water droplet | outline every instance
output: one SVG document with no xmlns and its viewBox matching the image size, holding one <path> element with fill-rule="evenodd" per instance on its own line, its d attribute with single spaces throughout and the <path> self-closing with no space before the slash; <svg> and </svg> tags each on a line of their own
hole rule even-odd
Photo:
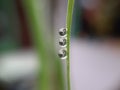
<svg viewBox="0 0 120 90">
<path fill-rule="evenodd" d="M 67 39 L 65 38 L 60 38 L 59 41 L 59 45 L 62 47 L 66 47 L 67 43 Z"/>
<path fill-rule="evenodd" d="M 64 28 L 61 28 L 59 31 L 59 35 L 62 36 L 66 36 L 67 32 L 68 31 Z"/>
<path fill-rule="evenodd" d="M 58 56 L 62 59 L 66 59 L 67 57 L 67 51 L 64 49 L 60 49 L 62 50 L 59 50 Z"/>
</svg>

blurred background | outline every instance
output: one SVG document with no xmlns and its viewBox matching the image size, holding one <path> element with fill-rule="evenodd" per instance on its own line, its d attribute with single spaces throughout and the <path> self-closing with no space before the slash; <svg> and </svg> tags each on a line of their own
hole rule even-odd
<svg viewBox="0 0 120 90">
<path fill-rule="evenodd" d="M 58 41 L 59 39 L 58 30 L 66 25 L 67 0 L 33 0 L 36 1 L 35 5 L 38 5 L 37 9 L 42 8 L 40 14 L 42 11 L 45 15 L 41 15 L 38 21 L 41 22 L 45 22 L 40 27 L 44 26 L 45 28 L 40 31 L 40 35 L 42 34 L 44 38 L 40 41 L 36 41 L 41 43 L 45 43 L 48 52 L 45 56 L 50 58 L 45 58 L 43 61 L 46 61 L 44 65 L 41 61 L 40 57 L 42 57 L 36 49 L 36 45 L 34 43 L 33 33 L 34 27 L 31 33 L 31 25 L 28 20 L 29 14 L 26 10 L 26 8 L 23 3 L 19 0 L 0 0 L 0 90 L 36 90 L 36 80 L 38 72 L 44 70 L 40 67 L 43 65 L 51 67 L 45 70 L 49 71 L 49 81 L 54 83 L 52 84 L 50 83 L 54 88 L 47 90 L 59 90 L 58 87 L 61 87 L 59 81 L 63 80 L 63 82 L 66 82 L 66 70 L 65 65 L 66 67 L 66 61 L 62 60 L 61 62 L 59 59 L 56 60 L 57 53 L 59 49 Z M 70 56 L 71 68 L 71 89 L 74 90 L 120 90 L 120 31 L 120 4 L 120 0 L 75 0 L 75 4 L 73 14 L 73 20 L 71 34 Z M 63 74 L 58 72 L 63 72 L 65 76 L 59 76 Z M 57 67 L 59 62 L 60 67 Z M 52 58 L 50 54 L 53 52 L 52 56 Z M 49 47 L 52 46 L 49 51 Z M 56 63 L 50 63 L 54 61 Z M 60 68 L 56 70 L 55 68 Z M 44 42 L 47 41 L 47 44 Z M 46 18 L 43 20 L 42 18 Z M 47 88 L 47 83 L 46 86 Z M 42 50 L 41 51 L 42 54 Z"/>
<path fill-rule="evenodd" d="M 115 0 L 75 0 L 75 4 L 73 16 L 72 32 L 71 36 L 71 81 L 72 79 L 71 84 L 72 90 L 120 90 L 120 41 L 120 6 L 120 2 L 119 0 L 113 1 Z"/>
</svg>

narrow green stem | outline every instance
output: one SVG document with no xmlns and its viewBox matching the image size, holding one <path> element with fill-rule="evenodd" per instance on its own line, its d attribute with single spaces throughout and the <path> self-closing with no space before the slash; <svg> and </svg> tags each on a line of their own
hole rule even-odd
<svg viewBox="0 0 120 90">
<path fill-rule="evenodd" d="M 66 27 L 68 31 L 67 32 L 67 40 L 68 38 L 67 47 L 67 62 L 66 60 L 67 64 L 67 82 L 68 90 L 72 89 L 69 87 L 71 87 L 70 84 L 70 43 L 71 29 L 72 20 L 73 10 L 74 4 L 74 0 L 68 0 L 67 14 L 67 16 L 66 20 L 67 18 L 66 23 Z"/>
<path fill-rule="evenodd" d="M 48 45 L 46 42 L 48 38 L 49 40 L 51 39 L 47 37 L 46 34 L 43 33 L 44 30 L 47 30 L 47 24 L 43 22 L 47 20 L 45 20 L 45 14 L 44 16 L 45 12 L 44 14 L 45 11 L 43 7 L 44 6 L 43 4 L 44 0 L 22 0 L 23 2 L 27 17 L 27 18 L 29 22 L 28 22 L 30 26 L 32 35 L 33 36 L 33 40 L 39 56 L 40 60 L 41 67 L 40 72 L 40 77 L 39 75 L 40 79 L 37 81 L 39 82 L 38 85 L 38 90 L 65 90 L 64 83 L 63 74 L 61 66 L 61 63 L 55 52 L 54 48 L 52 44 L 52 42 L 51 41 Z M 49 49 L 47 48 L 50 47 Z M 55 68 L 52 68 L 53 67 Z"/>
<path fill-rule="evenodd" d="M 41 70 L 40 75 L 40 80 L 38 80 L 39 83 L 37 84 L 40 84 L 38 88 L 38 90 L 50 90 L 49 87 L 50 87 L 49 80 L 50 82 L 49 77 L 49 73 L 48 69 L 49 65 L 48 60 L 49 62 L 49 53 L 46 48 L 46 44 L 44 39 L 43 36 L 43 32 L 45 25 L 44 27 L 43 20 L 44 22 L 43 17 L 44 19 L 43 15 L 44 16 L 43 14 L 44 12 L 40 6 L 42 6 L 42 4 L 39 5 L 40 10 L 39 8 L 38 10 L 38 3 L 40 3 L 36 0 L 23 0 L 24 6 L 26 10 L 27 19 L 28 19 L 31 30 L 31 32 L 33 36 L 33 40 L 37 51 L 39 55 L 38 55 L 40 59 L 41 67 L 43 67 L 39 70 Z"/>
</svg>

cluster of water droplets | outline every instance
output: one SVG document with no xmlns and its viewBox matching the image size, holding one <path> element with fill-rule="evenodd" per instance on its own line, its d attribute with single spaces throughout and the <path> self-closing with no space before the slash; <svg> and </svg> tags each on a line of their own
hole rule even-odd
<svg viewBox="0 0 120 90">
<path fill-rule="evenodd" d="M 58 55 L 60 58 L 61 59 L 66 59 L 67 57 L 67 47 L 66 49 L 67 45 L 67 29 L 65 28 L 61 28 L 59 31 L 60 38 L 59 39 L 59 45 L 61 48 L 59 51 Z"/>
</svg>

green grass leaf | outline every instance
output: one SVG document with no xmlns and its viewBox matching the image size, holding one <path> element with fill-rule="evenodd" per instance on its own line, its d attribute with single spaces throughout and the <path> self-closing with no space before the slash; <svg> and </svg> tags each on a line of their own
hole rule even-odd
<svg viewBox="0 0 120 90">
<path fill-rule="evenodd" d="M 66 20 L 67 18 L 66 23 L 66 27 L 68 31 L 67 32 L 67 40 L 68 38 L 67 45 L 67 82 L 68 90 L 72 89 L 70 87 L 70 41 L 71 31 L 72 19 L 74 4 L 74 0 L 68 0 L 67 14 Z"/>
<path fill-rule="evenodd" d="M 41 65 L 40 74 L 40 80 L 37 81 L 39 81 L 38 86 L 39 87 L 38 90 L 65 90 L 64 83 L 63 73 L 61 72 L 63 72 L 61 67 L 61 63 L 58 57 L 57 58 L 57 54 L 54 51 L 54 46 L 51 45 L 53 44 L 48 44 L 46 43 L 47 39 L 51 39 L 49 38 L 44 38 L 46 35 L 42 32 L 44 32 L 45 29 L 46 31 L 46 26 L 47 26 L 45 22 L 44 24 L 45 18 L 44 11 L 45 13 L 45 11 L 43 7 L 44 1 L 42 0 L 23 0 L 23 2 L 27 17 L 28 17 L 28 21 L 31 29 L 31 32 L 33 36 L 33 40 L 39 56 Z M 54 66 L 55 67 L 51 69 L 51 65 L 54 64 L 52 67 Z M 48 51 L 48 47 L 50 47 L 50 48 Z M 53 71 L 54 73 L 54 74 L 52 73 Z M 52 50 L 50 49 L 53 48 Z M 52 77 L 50 76 L 53 75 Z M 53 43 L 52 41 L 51 43 Z M 54 87 L 56 88 L 53 88 Z"/>
</svg>

